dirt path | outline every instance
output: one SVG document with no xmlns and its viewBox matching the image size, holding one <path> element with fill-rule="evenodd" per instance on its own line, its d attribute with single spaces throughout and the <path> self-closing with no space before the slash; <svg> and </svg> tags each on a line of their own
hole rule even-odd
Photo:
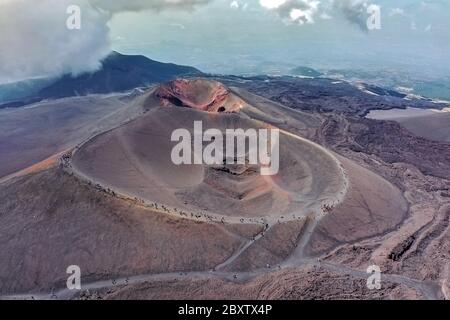
<svg viewBox="0 0 450 320">
<path fill-rule="evenodd" d="M 238 258 L 249 248 L 257 241 L 263 237 L 265 233 L 269 231 L 272 227 L 273 225 L 268 224 L 266 228 L 260 233 L 252 239 L 251 239 L 246 242 L 231 255 L 227 260 L 220 264 L 215 267 L 215 270 L 219 270 L 223 269 L 227 266 L 230 265 Z"/>
<path fill-rule="evenodd" d="M 142 283 L 146 282 L 183 280 L 190 279 L 210 279 L 214 278 L 237 282 L 243 282 L 267 273 L 267 269 L 259 269 L 249 272 L 231 272 L 211 271 L 189 272 L 175 272 L 155 274 L 145 274 L 127 277 L 90 282 L 91 283 L 82 283 L 82 290 L 87 291 L 108 289 L 116 287 Z M 392 283 L 403 285 L 416 290 L 429 300 L 438 300 L 440 291 L 439 284 L 431 282 L 425 282 L 399 275 L 393 274 L 381 274 L 381 281 L 386 280 Z M 316 266 L 338 274 L 349 275 L 357 279 L 367 279 L 369 274 L 361 270 L 327 262 L 321 262 L 314 259 L 304 259 L 295 266 L 297 268 L 303 268 Z M 0 300 L 14 300 L 18 299 L 35 300 L 43 300 L 58 299 L 62 300 L 74 298 L 79 292 L 78 290 L 70 290 L 66 288 L 49 293 L 29 293 L 13 295 L 0 296 Z M 293 267 L 281 266 L 280 270 Z"/>
</svg>

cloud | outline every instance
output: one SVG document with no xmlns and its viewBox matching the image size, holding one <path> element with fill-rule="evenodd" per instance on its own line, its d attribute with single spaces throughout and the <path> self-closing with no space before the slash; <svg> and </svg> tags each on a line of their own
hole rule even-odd
<svg viewBox="0 0 450 320">
<path fill-rule="evenodd" d="M 400 16 L 405 16 L 405 13 L 404 9 L 400 8 L 392 8 L 389 13 L 389 15 L 390 17 L 399 15 Z"/>
<path fill-rule="evenodd" d="M 248 9 L 249 5 L 250 4 L 244 1 L 232 0 L 234 1 L 230 1 L 230 8 L 234 10 L 238 10 L 245 11 Z"/>
<path fill-rule="evenodd" d="M 122 12 L 131 11 L 140 11 L 149 9 L 158 11 L 162 10 L 171 9 L 177 9 L 190 10 L 194 8 L 195 6 L 209 3 L 212 0 L 89 0 L 92 6 L 113 14 Z"/>
<path fill-rule="evenodd" d="M 34 1 L 18 0 L 11 1 L 0 0 L 0 41 L 1 45 L 0 54 L 0 81 L 10 81 L 33 77 L 60 74 L 64 72 L 78 73 L 82 70 L 93 70 L 99 67 L 99 60 L 109 53 L 109 45 L 107 19 L 104 15 L 93 10 L 83 12 L 85 22 L 81 31 L 69 31 L 66 26 L 66 10 L 69 4 L 69 0 L 48 1 L 42 1 L 38 4 L 33 5 Z"/>
<path fill-rule="evenodd" d="M 329 14 L 325 12 L 323 13 L 321 13 L 320 18 L 324 20 L 328 20 L 332 19 L 332 16 Z"/>
<path fill-rule="evenodd" d="M 279 8 L 279 7 L 287 2 L 286 0 L 260 0 L 260 5 L 268 9 L 275 9 Z"/>
<path fill-rule="evenodd" d="M 361 0 L 260 0 L 259 2 L 262 7 L 275 12 L 286 22 L 295 23 L 302 25 L 306 23 L 313 23 L 317 20 L 317 16 L 323 19 L 329 19 L 336 13 L 342 16 L 349 22 L 358 26 L 363 30 L 367 31 L 367 24 L 366 24 L 368 16 L 367 9 L 370 5 L 369 1 Z"/>
<path fill-rule="evenodd" d="M 154 10 L 158 11 L 168 9 L 192 10 L 196 5 L 204 5 L 212 0 L 66 0 L 0 0 L 0 82 L 8 82 L 43 76 L 56 76 L 67 73 L 77 74 L 98 69 L 101 61 L 111 52 L 108 22 L 117 13 L 129 11 Z M 81 30 L 69 30 L 66 25 L 66 21 L 69 16 L 66 12 L 69 5 L 78 5 L 81 9 Z"/>
<path fill-rule="evenodd" d="M 362 31 L 367 31 L 367 20 L 368 16 L 367 9 L 370 5 L 367 1 L 359 0 L 333 0 L 333 8 L 338 11 L 344 16 L 346 20 L 353 24 L 357 25 Z"/>
<path fill-rule="evenodd" d="M 316 0 L 260 0 L 260 5 L 265 8 L 270 10 L 274 10 L 285 22 L 290 23 L 296 23 L 302 25 L 306 23 L 310 24 L 315 22 L 316 16 L 319 12 L 320 1 Z"/>
<path fill-rule="evenodd" d="M 239 9 L 240 6 L 238 1 L 232 1 L 230 4 L 230 8 L 235 9 Z"/>
<path fill-rule="evenodd" d="M 176 28 L 180 29 L 181 30 L 185 30 L 186 28 L 186 26 L 180 23 L 171 23 L 170 26 Z"/>
</svg>

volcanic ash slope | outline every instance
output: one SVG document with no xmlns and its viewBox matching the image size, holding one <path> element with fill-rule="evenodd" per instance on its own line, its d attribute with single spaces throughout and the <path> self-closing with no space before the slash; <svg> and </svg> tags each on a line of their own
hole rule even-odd
<svg viewBox="0 0 450 320">
<path fill-rule="evenodd" d="M 290 117 L 275 105 L 258 104 L 252 105 L 223 85 L 214 81 L 196 79 L 192 80 L 177 80 L 157 88 L 145 102 L 146 114 L 130 123 L 96 137 L 85 144 L 74 154 L 72 163 L 76 173 L 89 180 L 131 198 L 137 198 L 150 204 L 154 204 L 173 214 L 182 212 L 191 217 L 200 214 L 231 222 L 247 219 L 270 221 L 292 219 L 322 212 L 324 207 L 336 206 L 345 195 L 347 183 L 341 164 L 331 153 L 313 142 L 281 130 L 280 135 L 280 170 L 275 176 L 261 176 L 259 166 L 243 165 L 239 167 L 227 165 L 175 165 L 171 160 L 171 151 L 178 142 L 171 142 L 171 135 L 174 130 L 184 128 L 193 133 L 194 121 L 202 121 L 203 129 L 216 128 L 225 133 L 225 129 L 260 129 L 272 127 L 270 123 L 285 123 Z M 297 119 L 298 127 L 305 127 L 312 117 L 305 114 L 304 123 Z"/>
</svg>

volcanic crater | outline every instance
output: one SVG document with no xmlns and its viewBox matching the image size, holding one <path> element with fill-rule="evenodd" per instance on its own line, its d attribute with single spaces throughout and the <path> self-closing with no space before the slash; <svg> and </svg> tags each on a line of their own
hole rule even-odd
<svg viewBox="0 0 450 320">
<path fill-rule="evenodd" d="M 274 126 L 260 119 L 272 117 L 273 112 L 267 109 L 275 106 L 253 105 L 222 84 L 215 81 L 200 79 L 180 79 L 160 86 L 151 93 L 145 103 L 147 111 L 145 115 L 118 128 L 100 135 L 86 143 L 74 154 L 72 162 L 75 171 L 84 177 L 128 197 L 141 199 L 145 202 L 163 206 L 173 213 L 183 211 L 195 216 L 199 214 L 231 221 L 235 218 L 257 221 L 263 220 L 293 219 L 321 213 L 323 208 L 338 205 L 345 195 L 347 186 L 345 173 L 338 159 L 325 149 L 308 140 L 281 130 L 280 135 L 280 171 L 274 176 L 261 176 L 259 165 L 174 165 L 171 159 L 171 151 L 176 144 L 170 140 L 173 130 L 184 128 L 193 133 L 193 121 L 202 121 L 204 130 L 214 128 L 224 132 L 228 129 L 262 129 Z"/>
<path fill-rule="evenodd" d="M 172 105 L 191 108 L 204 111 L 213 112 L 238 112 L 246 103 L 231 93 L 229 89 L 222 84 L 216 81 L 207 81 L 200 79 L 178 79 L 162 85 L 154 93 L 155 97 L 160 98 L 162 105 Z"/>
</svg>

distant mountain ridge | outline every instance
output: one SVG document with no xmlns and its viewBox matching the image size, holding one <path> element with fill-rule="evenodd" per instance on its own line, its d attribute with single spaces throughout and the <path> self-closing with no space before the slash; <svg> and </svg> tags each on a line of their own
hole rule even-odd
<svg viewBox="0 0 450 320">
<path fill-rule="evenodd" d="M 195 68 L 188 66 L 183 66 L 170 63 L 164 63 L 152 60 L 142 55 L 126 55 L 116 52 L 112 52 L 109 56 L 102 61 L 102 67 L 97 71 L 90 73 L 86 73 L 76 76 L 68 74 L 56 79 L 36 92 L 32 92 L 28 95 L 17 96 L 17 100 L 7 101 L 1 107 L 16 107 L 41 100 L 48 99 L 55 99 L 67 97 L 91 94 L 102 94 L 116 92 L 122 92 L 136 88 L 148 86 L 155 83 L 167 82 L 178 77 L 195 76 L 202 75 L 202 72 Z"/>
<path fill-rule="evenodd" d="M 94 73 L 88 73 L 75 77 L 67 74 L 51 85 L 41 90 L 38 94 L 44 98 L 58 98 L 95 93 L 104 93 L 119 92 L 133 89 L 138 87 L 147 86 L 153 83 L 165 82 L 180 76 L 193 75 L 198 75 L 202 73 L 193 67 L 176 65 L 176 64 L 158 62 L 141 55 L 124 55 L 117 52 L 114 52 L 102 62 L 102 68 Z"/>
<path fill-rule="evenodd" d="M 42 78 L 38 78 L 34 79 L 30 79 L 12 83 L 0 84 L 0 104 L 4 102 L 11 101 L 15 101 L 26 98 L 32 95 L 35 95 L 41 90 L 45 87 L 53 83 L 56 79 Z"/>
<path fill-rule="evenodd" d="M 311 77 L 313 78 L 322 76 L 322 73 L 314 69 L 307 67 L 303 66 L 299 66 L 291 70 L 291 74 L 295 76 Z"/>
</svg>

